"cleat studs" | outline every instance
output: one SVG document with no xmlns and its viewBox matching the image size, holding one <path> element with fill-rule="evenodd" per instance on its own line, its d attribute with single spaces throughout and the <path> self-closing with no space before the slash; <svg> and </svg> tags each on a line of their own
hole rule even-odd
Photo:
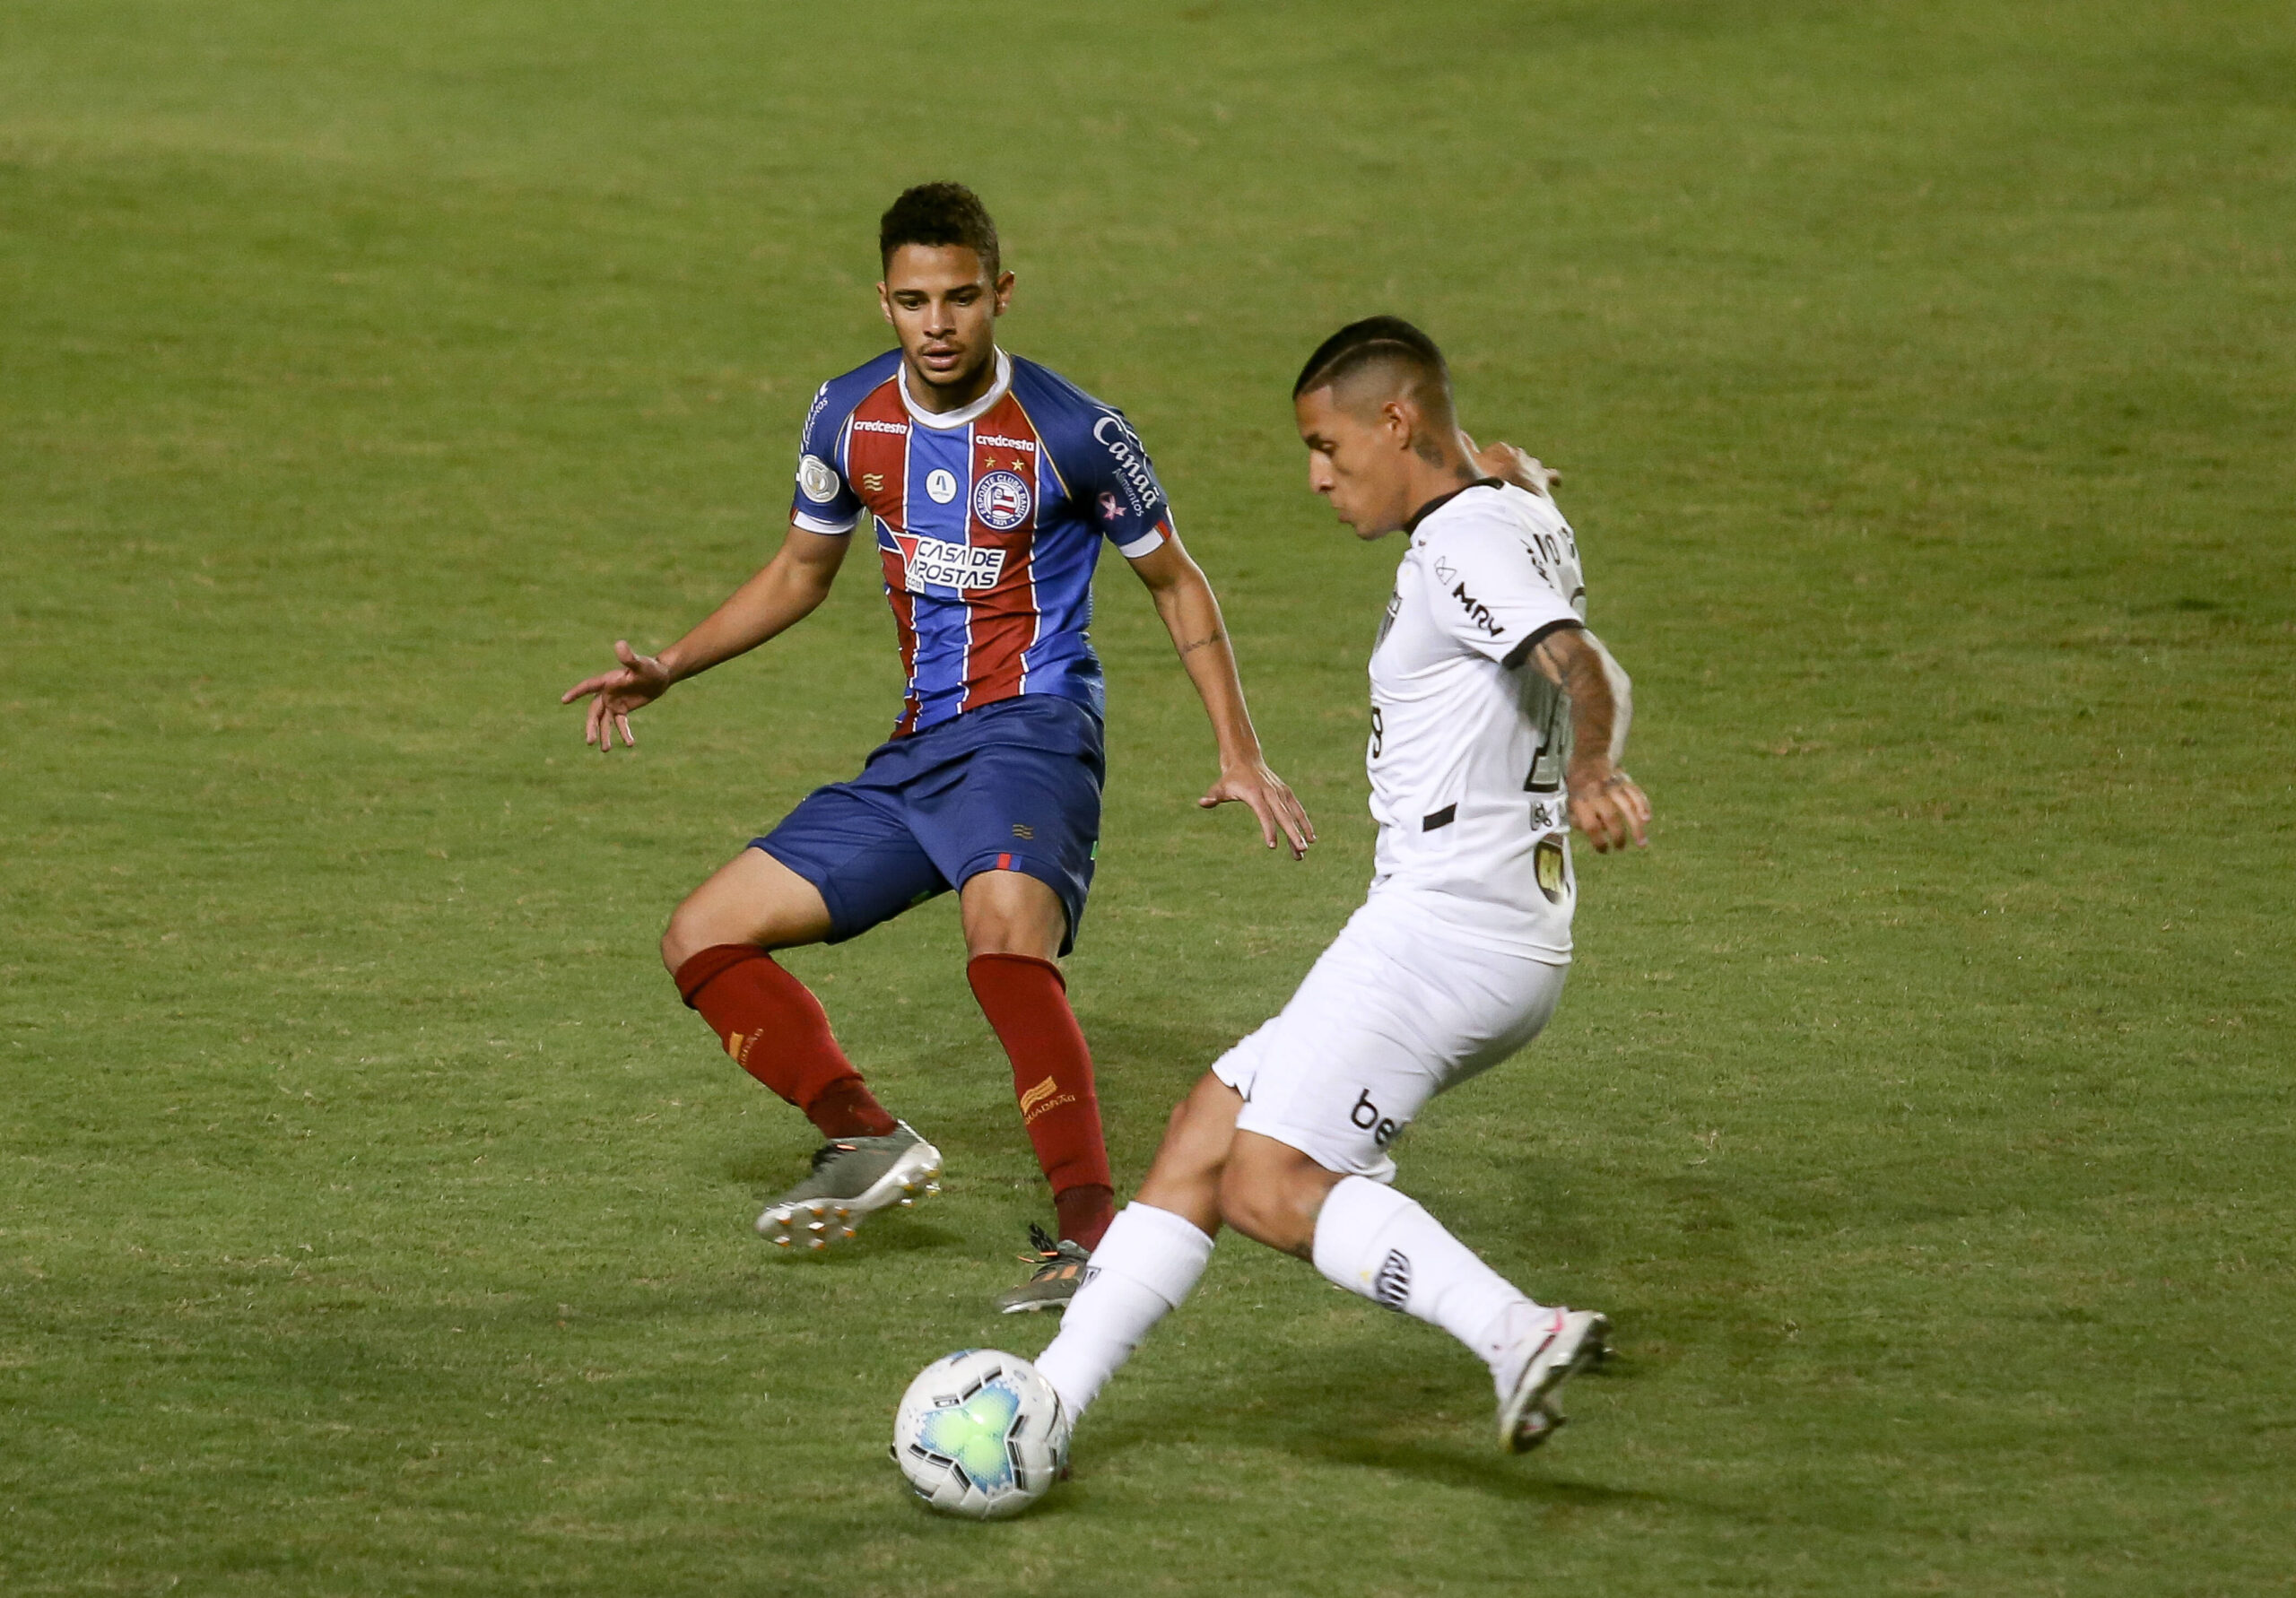
<svg viewBox="0 0 2296 1598">
<path fill-rule="evenodd" d="M 940 1184 L 936 1181 L 929 1181 L 925 1185 L 924 1192 L 927 1194 L 936 1194 L 942 1191 Z"/>
<path fill-rule="evenodd" d="M 826 1238 L 815 1238 L 809 1241 L 808 1247 L 813 1251 L 823 1251 L 829 1246 Z"/>
<path fill-rule="evenodd" d="M 899 1207 L 913 1207 L 915 1200 L 909 1196 L 904 1196 L 898 1201 Z"/>
</svg>

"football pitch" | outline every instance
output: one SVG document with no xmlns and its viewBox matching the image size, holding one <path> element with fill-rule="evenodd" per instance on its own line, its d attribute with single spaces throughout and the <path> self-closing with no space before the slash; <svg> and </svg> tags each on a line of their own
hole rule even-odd
<svg viewBox="0 0 2296 1598">
<path fill-rule="evenodd" d="M 0 1590 L 11 1594 L 2197 1594 L 2287 1593 L 2296 1579 L 2296 22 L 2284 4 L 973 4 L 26 2 L 0 19 Z M 1285 997 L 1365 887 L 1364 664 L 1398 550 L 1357 543 L 1309 494 L 1286 395 L 1301 358 L 1343 320 L 1396 311 L 1452 352 L 1466 424 L 1561 466 L 1599 631 L 1636 678 L 1633 769 L 1658 811 L 1647 855 L 1579 857 L 1578 960 L 1556 1022 L 1531 1052 L 1434 1104 L 1405 1144 L 1400 1183 L 1530 1292 L 1610 1314 L 1622 1358 L 1570 1388 L 1563 1435 L 1524 1460 L 1494 1448 L 1485 1373 L 1448 1340 L 1236 1239 L 1080 1428 L 1074 1479 L 1013 1524 L 941 1522 L 908 1499 L 884 1448 L 909 1376 L 952 1348 L 1041 1349 L 1054 1324 L 989 1313 L 1046 1202 L 945 898 L 855 943 L 790 956 L 883 1098 L 946 1151 L 947 1192 L 824 1259 L 776 1257 L 749 1225 L 817 1142 L 679 1005 L 653 946 L 675 899 L 814 785 L 849 774 L 891 724 L 900 671 L 866 562 L 788 638 L 684 687 L 639 719 L 636 754 L 598 760 L 555 697 L 621 638 L 666 644 L 776 547 L 813 387 L 889 345 L 873 300 L 875 216 L 903 184 L 950 176 L 982 191 L 1021 284 L 1000 338 L 1129 412 L 1224 603 L 1270 761 L 1307 801 L 1324 840 L 1296 865 L 1191 802 L 1213 773 L 1209 734 L 1144 592 L 1106 558 L 1095 636 L 1110 673 L 1109 813 L 1071 992 L 1094 1048 L 1122 1197 L 1187 1083 Z"/>
</svg>

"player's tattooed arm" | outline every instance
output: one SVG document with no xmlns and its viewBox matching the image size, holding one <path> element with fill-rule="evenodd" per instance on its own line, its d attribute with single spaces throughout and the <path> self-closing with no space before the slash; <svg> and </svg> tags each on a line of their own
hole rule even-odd
<svg viewBox="0 0 2296 1598">
<path fill-rule="evenodd" d="M 625 746 L 635 747 L 629 716 L 662 695 L 674 683 L 761 645 L 812 612 L 826 598 L 851 538 L 820 534 L 792 526 L 779 552 L 697 626 L 657 656 L 639 656 L 625 639 L 615 642 L 618 667 L 580 682 L 561 697 L 563 704 L 587 698 L 585 740 L 606 753 L 618 731 Z"/>
<path fill-rule="evenodd" d="M 1601 853 L 1625 847 L 1630 842 L 1647 847 L 1650 807 L 1646 795 L 1621 767 L 1631 714 L 1631 682 L 1596 637 L 1581 627 L 1569 626 L 1549 632 L 1531 651 L 1532 664 L 1568 695 L 1572 713 L 1573 749 L 1565 779 L 1572 823 Z"/>
<path fill-rule="evenodd" d="M 1317 838 L 1303 806 L 1284 782 L 1266 766 L 1246 706 L 1237 666 L 1215 595 L 1203 573 L 1174 536 L 1128 564 L 1146 586 L 1212 722 L 1220 756 L 1221 774 L 1198 802 L 1206 810 L 1231 802 L 1245 803 L 1258 820 L 1265 845 L 1274 849 L 1281 836 L 1297 859 Z"/>
</svg>

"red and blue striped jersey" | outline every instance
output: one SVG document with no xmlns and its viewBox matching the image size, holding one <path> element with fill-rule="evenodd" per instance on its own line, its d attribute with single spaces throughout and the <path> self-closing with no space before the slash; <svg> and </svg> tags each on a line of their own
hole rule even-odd
<svg viewBox="0 0 2296 1598">
<path fill-rule="evenodd" d="M 977 403 L 938 415 L 911 404 L 898 350 L 822 385 L 804 424 L 792 522 L 816 534 L 848 534 L 865 515 L 873 525 L 908 683 L 896 738 L 1023 693 L 1057 693 L 1104 713 L 1102 670 L 1088 639 L 1093 573 L 1104 538 L 1130 558 L 1149 554 L 1173 534 L 1172 515 L 1144 447 L 1123 416 L 1042 366 L 998 352 L 996 382 Z"/>
</svg>

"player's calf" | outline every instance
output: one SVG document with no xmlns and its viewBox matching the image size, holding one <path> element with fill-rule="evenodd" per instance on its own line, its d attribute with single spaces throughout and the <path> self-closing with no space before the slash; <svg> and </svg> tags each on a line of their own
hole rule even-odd
<svg viewBox="0 0 2296 1598">
<path fill-rule="evenodd" d="M 1054 1386 L 1072 1420 L 1081 1417 L 1109 1377 L 1125 1363 L 1142 1339 L 1190 1294 L 1208 1263 L 1214 1245 L 1212 1237 L 1183 1217 L 1144 1202 L 1134 1202 L 1118 1215 L 1095 1255 L 1093 1272 L 1068 1307 L 1059 1334 L 1036 1362 L 1039 1373 Z"/>
<path fill-rule="evenodd" d="M 1445 1330 L 1485 1360 L 1500 1400 L 1499 1427 L 1502 1446 L 1519 1453 L 1544 1441 L 1561 1420 L 1553 1401 L 1561 1384 L 1602 1356 L 1608 1324 L 1600 1315 L 1539 1305 L 1494 1272 L 1409 1197 L 1366 1178 L 1349 1177 L 1333 1185 L 1316 1222 L 1312 1257 L 1317 1269 L 1334 1283 Z"/>
</svg>

